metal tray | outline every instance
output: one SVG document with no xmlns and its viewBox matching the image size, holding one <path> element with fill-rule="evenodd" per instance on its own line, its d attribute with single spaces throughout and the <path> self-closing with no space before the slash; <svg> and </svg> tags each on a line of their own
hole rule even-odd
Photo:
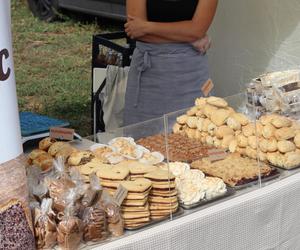
<svg viewBox="0 0 300 250">
<path fill-rule="evenodd" d="M 152 226 L 161 222 L 170 218 L 170 215 L 168 215 L 165 217 L 157 220 L 153 220 L 143 225 L 133 228 L 126 228 L 125 226 L 125 229 L 129 231 L 133 231 L 138 230 L 143 228 L 143 229 L 147 227 Z M 176 212 L 174 213 L 172 213 L 172 218 L 175 218 L 183 214 L 184 212 L 184 210 L 179 206 Z"/>
<path fill-rule="evenodd" d="M 261 180 L 262 183 L 278 178 L 282 173 L 283 171 L 279 169 L 275 168 L 277 171 L 278 172 L 272 175 L 267 177 L 263 177 Z M 258 178 L 257 180 L 253 181 L 250 182 L 245 184 L 239 185 L 237 185 L 233 187 L 235 190 L 239 190 L 245 188 L 250 187 L 254 185 L 258 184 L 258 180 L 259 182 Z"/>
<path fill-rule="evenodd" d="M 275 168 L 287 171 L 294 170 L 300 168 L 300 165 L 295 166 L 290 168 L 285 168 L 281 166 L 279 166 L 272 164 L 272 167 L 276 167 Z"/>
<path fill-rule="evenodd" d="M 205 200 L 205 199 L 198 202 L 190 205 L 186 205 L 182 203 L 180 203 L 180 205 L 182 208 L 187 210 L 195 208 L 200 206 L 203 205 L 210 203 L 232 195 L 236 192 L 234 188 L 227 186 L 227 192 L 222 195 L 217 196 L 209 200 Z"/>
</svg>

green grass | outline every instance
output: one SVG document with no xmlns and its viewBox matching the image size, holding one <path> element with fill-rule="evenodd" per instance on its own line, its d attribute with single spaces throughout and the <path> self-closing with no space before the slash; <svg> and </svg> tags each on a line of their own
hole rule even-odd
<svg viewBox="0 0 300 250">
<path fill-rule="evenodd" d="M 91 102 L 90 98 L 91 82 L 91 55 L 92 35 L 98 33 L 106 31 L 99 26 L 96 22 L 91 22 L 87 24 L 76 21 L 66 17 L 64 21 L 49 23 L 43 22 L 33 17 L 26 4 L 25 1 L 16 0 L 12 0 L 12 28 L 15 70 L 20 111 L 30 111 L 69 121 L 74 129 L 84 136 L 90 134 L 90 108 Z"/>
</svg>

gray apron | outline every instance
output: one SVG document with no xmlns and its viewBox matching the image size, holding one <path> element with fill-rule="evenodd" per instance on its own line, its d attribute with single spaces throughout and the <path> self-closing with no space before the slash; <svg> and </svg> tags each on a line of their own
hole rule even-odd
<svg viewBox="0 0 300 250">
<path fill-rule="evenodd" d="M 184 43 L 156 44 L 137 42 L 130 67 L 125 98 L 124 119 L 124 125 L 128 125 L 163 116 L 165 114 L 182 109 L 190 107 L 194 105 L 195 98 L 202 95 L 201 86 L 206 82 L 209 77 L 208 66 L 208 60 L 207 56 L 202 54 L 193 48 L 192 44 Z"/>
</svg>

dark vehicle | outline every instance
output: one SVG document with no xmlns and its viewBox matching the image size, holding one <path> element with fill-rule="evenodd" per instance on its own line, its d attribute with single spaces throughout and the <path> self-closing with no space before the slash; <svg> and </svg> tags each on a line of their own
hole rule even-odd
<svg viewBox="0 0 300 250">
<path fill-rule="evenodd" d="M 64 9 L 93 15 L 97 16 L 106 17 L 118 20 L 125 20 L 125 0 L 27 0 L 30 9 L 34 15 L 42 20 L 49 21 L 53 21 L 59 12 L 59 11 Z"/>
</svg>

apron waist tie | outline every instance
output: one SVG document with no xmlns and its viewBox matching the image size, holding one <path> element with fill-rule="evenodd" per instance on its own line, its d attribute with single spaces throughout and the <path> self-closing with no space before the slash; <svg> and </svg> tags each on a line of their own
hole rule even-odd
<svg viewBox="0 0 300 250">
<path fill-rule="evenodd" d="M 143 54 L 143 60 L 141 60 L 139 66 L 137 68 L 138 74 L 137 78 L 138 84 L 137 83 L 136 95 L 134 105 L 134 107 L 137 107 L 138 105 L 140 92 L 141 84 L 141 76 L 144 71 L 149 68 L 151 68 L 151 62 L 149 53 L 146 51 L 143 52 L 141 51 L 137 48 L 138 52 L 142 54 Z"/>
</svg>

